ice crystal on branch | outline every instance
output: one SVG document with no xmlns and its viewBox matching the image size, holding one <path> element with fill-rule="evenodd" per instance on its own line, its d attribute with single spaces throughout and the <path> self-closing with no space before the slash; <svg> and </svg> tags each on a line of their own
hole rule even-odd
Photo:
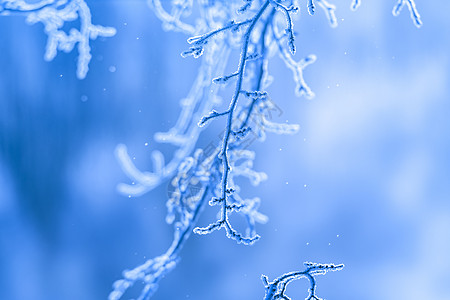
<svg viewBox="0 0 450 300">
<path fill-rule="evenodd" d="M 53 60 L 57 54 L 57 51 L 71 52 L 76 45 L 78 45 L 77 77 L 81 80 L 85 78 L 89 69 L 89 63 L 92 57 L 91 55 L 90 40 L 94 40 L 98 37 L 110 37 L 115 35 L 116 31 L 114 28 L 97 25 L 92 24 L 90 9 L 84 0 L 43 0 L 31 3 L 23 0 L 0 0 L 0 15 L 16 14 L 26 16 L 26 20 L 29 24 L 42 23 L 44 26 L 44 30 L 48 37 L 44 58 L 48 61 Z M 67 34 L 62 28 L 66 23 L 71 22 L 79 19 L 80 24 L 80 28 L 71 28 Z"/>
</svg>

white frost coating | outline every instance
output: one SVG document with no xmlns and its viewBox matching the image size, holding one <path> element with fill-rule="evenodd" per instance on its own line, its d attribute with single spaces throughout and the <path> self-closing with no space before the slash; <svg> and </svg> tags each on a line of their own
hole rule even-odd
<svg viewBox="0 0 450 300">
<path fill-rule="evenodd" d="M 84 0 L 45 0 L 31 4 L 21 0 L 0 0 L 0 13 L 9 13 L 25 15 L 27 23 L 34 24 L 39 22 L 44 25 L 44 30 L 48 37 L 44 59 L 49 62 L 54 59 L 58 51 L 71 52 L 76 44 L 79 52 L 77 67 L 77 76 L 80 80 L 85 78 L 89 69 L 89 64 L 92 57 L 90 51 L 91 49 L 89 44 L 90 40 L 95 40 L 98 36 L 107 37 L 113 37 L 116 33 L 116 29 L 111 27 L 106 27 L 92 24 L 90 9 Z M 62 28 L 65 24 L 79 19 L 80 24 L 80 28 L 71 28 L 68 35 Z"/>
<path fill-rule="evenodd" d="M 184 33 L 190 35 L 194 35 L 196 31 L 194 27 L 188 24 L 181 21 L 180 19 L 185 13 L 189 12 L 192 7 L 192 1 L 183 1 L 185 5 L 174 6 L 171 15 L 164 9 L 160 0 L 147 0 L 148 4 L 159 19 L 163 22 L 163 26 L 164 30 L 169 31 L 176 31 Z"/>
<path fill-rule="evenodd" d="M 335 27 L 338 25 L 336 16 L 335 14 L 336 6 L 331 4 L 324 0 L 317 0 L 317 2 L 319 5 L 324 11 L 329 21 L 331 27 Z"/>
<path fill-rule="evenodd" d="M 351 4 L 351 10 L 355 11 L 355 10 L 359 9 L 358 8 L 361 4 L 360 0 L 353 0 Z"/>
<path fill-rule="evenodd" d="M 181 100 L 181 112 L 174 127 L 167 132 L 160 132 L 155 134 L 155 141 L 162 143 L 168 143 L 178 147 L 171 160 L 161 167 L 164 171 L 160 173 L 154 172 L 142 172 L 138 170 L 126 152 L 126 146 L 122 144 L 117 146 L 116 153 L 120 164 L 125 173 L 135 185 L 131 185 L 122 183 L 118 185 L 118 190 L 125 195 L 139 196 L 153 189 L 163 181 L 174 176 L 183 160 L 193 152 L 199 136 L 204 129 L 196 125 L 201 117 L 213 109 L 218 103 L 218 99 L 217 94 L 220 90 L 220 86 L 216 85 L 209 86 L 213 79 L 223 73 L 231 49 L 210 43 L 209 47 L 209 51 L 202 63 L 197 77 L 187 97 Z M 214 56 L 225 57 L 222 61 L 216 64 L 210 64 L 207 59 L 209 56 L 216 57 Z"/>
<path fill-rule="evenodd" d="M 419 28 L 423 25 L 423 23 L 421 19 L 421 17 L 418 11 L 414 0 L 397 0 L 397 4 L 394 7 L 392 12 L 394 16 L 398 16 L 405 5 L 406 4 L 407 5 L 410 12 L 411 19 L 413 20 L 415 26 Z M 351 8 L 354 12 L 361 4 L 361 0 L 353 0 L 351 6 Z"/>
<path fill-rule="evenodd" d="M 253 186 L 257 186 L 258 185 L 263 181 L 267 180 L 268 177 L 266 173 L 262 172 L 258 172 L 251 169 L 253 165 L 252 161 L 248 161 L 236 166 L 235 164 L 233 167 L 233 171 L 235 176 L 242 176 L 248 178 Z"/>
<path fill-rule="evenodd" d="M 152 159 L 155 173 L 157 174 L 161 174 L 162 175 L 164 171 L 164 157 L 162 153 L 160 151 L 156 150 L 152 152 Z"/>
<path fill-rule="evenodd" d="M 139 299 L 148 299 L 155 291 L 159 282 L 167 272 L 175 266 L 181 249 L 191 233 L 208 234 L 216 230 L 224 229 L 227 237 L 247 245 L 253 244 L 260 238 L 255 229 L 255 224 L 267 222 L 267 217 L 258 212 L 260 198 L 244 199 L 240 196 L 240 188 L 235 180 L 236 176 L 246 177 L 255 185 L 266 179 L 268 175 L 253 170 L 254 152 L 247 149 L 254 140 L 264 140 L 267 131 L 279 134 L 294 134 L 300 129 L 296 124 L 274 123 L 273 116 L 280 117 L 283 112 L 271 99 L 266 89 L 271 77 L 268 73 L 268 62 L 277 52 L 292 71 L 297 85 L 296 94 L 310 98 L 314 95 L 303 79 L 303 70 L 317 59 L 312 54 L 296 62 L 291 55 L 294 51 L 293 14 L 299 9 L 291 4 L 304 3 L 296 0 L 258 0 L 175 0 L 163 3 L 159 0 L 149 0 L 148 2 L 167 29 L 189 33 L 189 49 L 182 53 L 183 57 L 192 56 L 201 60 L 202 64 L 188 96 L 180 102 L 181 112 L 175 126 L 167 132 L 154 135 L 157 142 L 172 144 L 177 148 L 168 163 L 164 163 L 164 156 L 155 150 L 152 154 L 154 172 L 142 172 L 138 170 L 126 152 L 125 146 L 119 145 L 116 152 L 122 167 L 134 185 L 123 184 L 118 187 L 127 195 L 140 195 L 154 188 L 165 180 L 170 179 L 166 221 L 174 226 L 173 243 L 164 255 L 148 261 L 132 270 L 124 273 L 123 278 L 117 281 L 110 296 L 111 300 L 119 299 L 128 288 L 137 282 L 143 282 Z M 329 270 L 342 269 L 342 265 L 306 263 L 306 271 L 288 273 L 270 282 L 265 276 L 266 300 L 288 299 L 284 292 L 288 283 L 303 276 L 309 278 L 311 285 L 309 299 L 315 299 L 315 281 L 313 277 Z M 226 121 L 225 129 L 201 149 L 194 150 L 201 132 L 212 119 L 216 122 Z M 220 209 L 215 221 L 204 227 L 196 227 L 199 216 L 206 203 Z M 308 0 L 309 13 L 314 13 L 315 2 L 324 10 L 332 26 L 336 26 L 335 7 L 324 0 Z M 227 85 L 218 83 L 234 84 L 234 91 L 227 110 L 218 107 L 218 92 Z M 223 74 L 231 51 L 236 48 L 240 49 L 239 60 L 234 62 L 238 70 Z M 237 214 L 246 220 L 245 234 L 233 228 L 230 214 Z M 189 25 L 181 21 L 181 17 L 188 15 L 196 2 L 195 24 Z"/>
<path fill-rule="evenodd" d="M 270 121 L 264 116 L 261 117 L 262 124 L 264 128 L 266 131 L 278 134 L 295 134 L 300 130 L 300 126 L 297 124 L 293 124 L 275 123 Z"/>
<path fill-rule="evenodd" d="M 398 0 L 398 2 L 394 8 L 393 11 L 393 16 L 398 16 L 406 3 L 410 12 L 411 18 L 413 21 L 416 27 L 420 28 L 423 24 L 421 20 L 421 17 L 416 7 L 415 1 L 413 0 Z"/>
<path fill-rule="evenodd" d="M 123 144 L 119 144 L 116 148 L 115 153 L 118 160 L 122 169 L 127 176 L 136 184 L 132 185 L 126 184 L 119 184 L 117 188 L 119 192 L 120 192 L 126 195 L 130 195 L 137 196 L 141 195 L 147 191 L 149 186 L 154 187 L 160 183 L 160 174 L 156 174 L 148 172 L 142 172 L 135 166 L 127 152 L 127 147 Z"/>
<path fill-rule="evenodd" d="M 297 97 L 305 96 L 308 100 L 314 98 L 315 94 L 307 84 L 304 79 L 303 72 L 305 68 L 316 61 L 317 57 L 312 54 L 304 58 L 299 61 L 295 61 L 291 54 L 286 48 L 282 46 L 281 41 L 283 37 L 278 27 L 274 25 L 273 27 L 274 37 L 278 46 L 279 52 L 278 52 L 280 57 L 288 68 L 292 71 L 294 80 L 296 85 L 295 93 Z"/>
</svg>

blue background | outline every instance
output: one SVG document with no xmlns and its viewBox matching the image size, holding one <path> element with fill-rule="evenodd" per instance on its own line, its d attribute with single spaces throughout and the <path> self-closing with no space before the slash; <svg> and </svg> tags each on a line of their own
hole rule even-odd
<svg viewBox="0 0 450 300">
<path fill-rule="evenodd" d="M 345 263 L 345 270 L 318 278 L 318 296 L 328 299 L 450 299 L 450 87 L 449 66 L 450 36 L 450 1 L 416 1 L 424 23 L 421 29 L 414 27 L 406 7 L 397 19 L 390 14 L 396 1 L 364 1 L 358 11 L 350 12 L 350 1 L 336 0 L 339 27 L 330 28 L 321 9 L 311 18 L 303 6 L 300 19 L 296 22 L 298 57 L 314 53 L 319 60 L 305 70 L 305 78 L 317 96 L 312 100 L 296 99 L 290 72 L 276 56 L 268 69 L 276 79 L 269 92 L 283 112 L 278 120 L 301 124 L 301 131 L 295 136 L 268 135 L 266 142 L 251 145 L 257 153 L 255 169 L 267 172 L 269 179 L 256 188 L 242 181 L 243 195 L 262 197 L 261 211 L 270 217 L 269 224 L 257 226 L 262 239 L 251 247 L 236 244 L 220 231 L 207 236 L 192 236 L 181 253 L 182 262 L 163 280 L 154 299 L 262 299 L 264 291 L 259 275 L 264 273 L 271 279 L 285 272 L 302 269 L 303 261 Z M 114 156 L 114 147 L 125 142 L 140 169 L 151 169 L 150 149 L 159 149 L 169 156 L 173 148 L 156 144 L 152 138 L 154 132 L 168 130 L 175 123 L 179 110 L 178 100 L 186 96 L 200 62 L 191 58 L 182 59 L 179 54 L 187 48 L 184 34 L 163 32 L 160 23 L 143 1 L 89 1 L 94 23 L 117 27 L 117 36 L 91 42 L 93 57 L 86 80 L 76 80 L 76 51 L 69 54 L 59 53 L 51 63 L 43 60 L 46 38 L 41 25 L 28 26 L 21 16 L 0 17 L 0 299 L 84 299 L 106 299 L 113 281 L 121 277 L 121 272 L 165 251 L 172 239 L 172 228 L 165 224 L 167 182 L 143 197 L 130 199 L 117 193 L 116 184 L 127 181 Z M 299 281 L 289 286 L 288 295 L 295 299 L 305 299 L 308 283 Z M 200 219 L 201 226 L 215 219 L 215 209 L 209 208 Z M 217 138 L 219 126 L 206 132 L 201 144 Z M 232 56 L 231 69 L 237 63 Z"/>
</svg>

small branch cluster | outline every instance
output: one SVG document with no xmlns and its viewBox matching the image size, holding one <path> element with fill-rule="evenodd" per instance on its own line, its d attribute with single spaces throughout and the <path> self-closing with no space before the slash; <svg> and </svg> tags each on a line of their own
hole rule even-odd
<svg viewBox="0 0 450 300">
<path fill-rule="evenodd" d="M 317 263 L 305 262 L 304 264 L 306 268 L 304 271 L 297 271 L 284 274 L 271 282 L 269 282 L 268 277 L 263 274 L 261 278 L 263 282 L 265 289 L 265 295 L 264 300 L 272 300 L 281 299 L 288 300 L 292 299 L 286 295 L 286 291 L 288 284 L 295 280 L 299 279 L 304 278 L 308 279 L 310 286 L 308 296 L 304 299 L 309 300 L 322 300 L 316 294 L 316 281 L 315 276 L 320 275 L 324 275 L 330 271 L 338 271 L 344 268 L 343 264 L 338 265 L 332 264 L 321 264 Z"/>
<path fill-rule="evenodd" d="M 421 19 L 421 17 L 416 7 L 415 1 L 413 0 L 398 0 L 397 4 L 394 7 L 392 12 L 394 16 L 398 16 L 405 5 L 406 4 L 407 5 L 410 12 L 411 18 L 413 21 L 415 26 L 419 28 L 423 25 L 423 23 Z M 351 4 L 351 8 L 352 10 L 356 10 L 361 4 L 361 0 L 353 0 Z"/>
<path fill-rule="evenodd" d="M 110 37 L 115 35 L 116 31 L 114 28 L 97 25 L 92 25 L 90 9 L 84 0 L 42 0 L 33 4 L 22 0 L 0 0 L 0 15 L 14 14 L 18 14 L 26 16 L 26 21 L 30 24 L 34 24 L 39 22 L 44 25 L 44 30 L 48 37 L 45 55 L 44 56 L 45 60 L 50 61 L 54 59 L 58 51 L 71 52 L 77 43 L 79 53 L 77 67 L 77 76 L 80 80 L 85 78 L 89 69 L 88 65 L 92 57 L 90 51 L 90 40 L 95 40 L 98 36 L 105 37 Z M 63 29 L 64 24 L 77 20 L 78 18 L 80 22 L 80 28 L 71 28 L 67 34 Z"/>
</svg>

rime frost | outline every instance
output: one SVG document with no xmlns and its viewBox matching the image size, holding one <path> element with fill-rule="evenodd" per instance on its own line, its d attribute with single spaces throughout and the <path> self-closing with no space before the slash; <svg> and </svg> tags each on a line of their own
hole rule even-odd
<svg viewBox="0 0 450 300">
<path fill-rule="evenodd" d="M 44 30 L 48 37 L 44 58 L 48 61 L 53 60 L 57 54 L 57 51 L 71 52 L 76 45 L 78 45 L 77 77 L 81 80 L 85 78 L 89 69 L 89 63 L 91 59 L 91 55 L 90 40 L 94 40 L 98 37 L 110 37 L 115 35 L 116 31 L 114 28 L 97 25 L 92 24 L 90 9 L 84 0 L 43 0 L 31 3 L 23 0 L 0 0 L 0 15 L 17 14 L 26 16 L 26 20 L 29 24 L 42 23 L 44 26 Z M 67 23 L 78 19 L 80 23 L 80 28 L 71 28 L 67 34 L 62 28 Z"/>
<path fill-rule="evenodd" d="M 343 263 L 339 265 L 331 264 L 321 264 L 317 263 L 305 262 L 304 265 L 306 269 L 303 271 L 296 271 L 284 274 L 271 282 L 269 282 L 268 277 L 263 274 L 261 278 L 263 282 L 265 289 L 265 295 L 264 300 L 271 300 L 280 299 L 291 300 L 286 294 L 286 289 L 289 283 L 302 278 L 307 278 L 310 284 L 309 295 L 304 299 L 309 300 L 321 300 L 316 294 L 316 283 L 315 276 L 320 275 L 324 275 L 328 272 L 342 270 L 344 267 Z"/>
<path fill-rule="evenodd" d="M 293 56 L 296 51 L 295 42 L 294 22 L 300 7 L 297 0 L 173 0 L 170 6 L 158 0 L 149 0 L 148 3 L 162 23 L 165 30 L 182 32 L 188 35 L 188 48 L 180 55 L 201 59 L 201 66 L 194 83 L 187 97 L 181 101 L 181 112 L 175 126 L 167 132 L 154 135 L 157 142 L 173 144 L 177 149 L 167 163 L 161 153 L 156 150 L 152 153 L 153 163 L 153 172 L 140 171 L 129 156 L 125 145 L 119 145 L 116 150 L 117 157 L 124 171 L 133 184 L 120 184 L 117 189 L 124 194 L 138 196 L 150 191 L 163 182 L 170 179 L 172 191 L 167 203 L 168 212 L 166 221 L 174 226 L 174 235 L 172 244 L 165 254 L 150 260 L 130 271 L 125 271 L 122 279 L 116 282 L 109 299 L 113 300 L 121 298 L 127 289 L 138 281 L 144 282 L 144 287 L 138 299 L 148 299 L 156 291 L 158 283 L 166 273 L 173 269 L 179 260 L 179 253 L 192 231 L 198 234 L 206 234 L 223 229 L 227 237 L 245 245 L 251 245 L 261 237 L 256 233 L 256 223 L 266 223 L 267 217 L 258 211 L 260 198 L 245 198 L 240 195 L 240 188 L 234 179 L 238 176 L 246 177 L 255 186 L 267 178 L 266 174 L 253 169 L 255 154 L 249 147 L 254 140 L 264 141 L 267 131 L 279 134 L 294 134 L 300 129 L 297 124 L 275 123 L 272 117 L 281 111 L 266 90 L 273 80 L 268 71 L 269 60 L 275 55 L 279 55 L 292 74 L 296 85 L 295 95 L 313 99 L 314 94 L 304 79 L 304 69 L 316 60 L 316 56 L 309 55 L 297 61 Z M 287 273 L 271 282 L 265 277 L 266 294 L 265 299 L 289 299 L 285 294 L 287 283 L 305 276 L 310 282 L 310 293 L 308 299 L 319 299 L 315 294 L 316 286 L 314 276 L 341 269 L 343 265 L 305 263 L 306 271 Z M 196 149 L 200 134 L 212 122 L 224 122 L 224 127 L 220 141 L 211 143 L 205 147 Z M 337 26 L 335 6 L 324 0 L 309 0 L 304 2 L 311 16 L 315 13 L 316 4 L 323 10 L 331 26 Z M 203 227 L 196 226 L 199 215 L 206 204 L 219 208 L 218 219 Z M 219 110 L 220 101 L 219 92 L 227 85 L 232 85 L 233 93 L 226 110 Z M 245 232 L 238 232 L 230 222 L 229 214 L 240 214 L 248 223 Z M 195 5 L 199 16 L 192 25 L 184 22 L 183 17 L 189 16 Z M 229 61 L 230 53 L 234 49 L 240 49 L 239 62 Z M 416 20 L 420 21 L 413 0 L 406 1 Z M 234 64 L 237 70 L 229 74 L 223 74 L 227 64 Z M 360 5 L 360 1 L 354 0 L 351 6 L 354 10 Z M 399 1 L 397 12 L 404 5 L 405 1 Z"/>
</svg>

